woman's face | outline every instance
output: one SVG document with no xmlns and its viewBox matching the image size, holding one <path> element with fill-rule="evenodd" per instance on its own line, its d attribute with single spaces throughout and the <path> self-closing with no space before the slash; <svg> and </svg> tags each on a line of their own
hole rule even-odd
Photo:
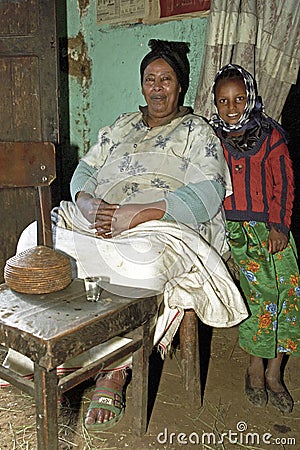
<svg viewBox="0 0 300 450">
<path fill-rule="evenodd" d="M 155 60 L 146 67 L 143 75 L 142 88 L 142 92 L 148 106 L 148 111 L 149 117 L 148 119 L 150 127 L 155 125 L 170 119 L 177 113 L 178 107 L 178 101 L 181 88 L 176 74 L 170 65 L 164 60 L 164 59 L 160 58 Z"/>
<path fill-rule="evenodd" d="M 247 95 L 245 85 L 242 79 L 234 78 L 236 79 L 222 79 L 217 82 L 215 90 L 215 95 L 216 103 L 219 115 L 227 124 L 236 124 L 242 115 L 244 111 L 246 105 L 247 99 Z"/>
</svg>

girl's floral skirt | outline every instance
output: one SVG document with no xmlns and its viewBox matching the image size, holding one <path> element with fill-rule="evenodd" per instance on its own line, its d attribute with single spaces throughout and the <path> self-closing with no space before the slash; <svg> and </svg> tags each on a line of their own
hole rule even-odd
<svg viewBox="0 0 300 450">
<path fill-rule="evenodd" d="M 246 222 L 227 221 L 227 231 L 233 259 L 240 269 L 240 285 L 248 304 L 250 315 L 239 327 L 239 344 L 249 354 L 264 358 L 275 358 L 278 352 L 283 352 L 289 355 L 300 356 L 300 299 L 299 270 L 297 262 L 297 253 L 295 244 L 292 234 L 285 250 L 272 255 L 268 253 L 268 239 L 269 231 L 265 223 L 252 221 Z"/>
</svg>

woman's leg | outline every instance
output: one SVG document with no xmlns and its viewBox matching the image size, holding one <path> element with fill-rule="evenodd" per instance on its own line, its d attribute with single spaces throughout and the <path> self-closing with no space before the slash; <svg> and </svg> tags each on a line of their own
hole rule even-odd
<svg viewBox="0 0 300 450">
<path fill-rule="evenodd" d="M 109 396 L 111 399 L 111 405 L 115 406 L 121 410 L 123 407 L 122 403 L 123 399 L 123 391 L 127 378 L 127 373 L 126 368 L 122 370 L 117 370 L 109 372 L 105 375 L 100 375 L 96 382 L 96 389 L 94 394 L 94 398 L 96 402 L 101 398 L 107 399 Z M 115 417 L 115 413 L 107 409 L 101 408 L 90 408 L 87 413 L 85 423 L 88 426 L 97 423 L 102 423 L 107 422 L 111 420 Z M 111 389 L 120 393 L 120 394 L 115 393 L 111 391 Z M 108 391 L 105 390 L 108 388 Z"/>
</svg>

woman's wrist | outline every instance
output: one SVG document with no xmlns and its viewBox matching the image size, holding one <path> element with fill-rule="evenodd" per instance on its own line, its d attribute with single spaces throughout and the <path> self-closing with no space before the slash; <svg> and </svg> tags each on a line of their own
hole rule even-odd
<svg viewBox="0 0 300 450">
<path fill-rule="evenodd" d="M 143 215 L 145 220 L 141 221 L 143 222 L 151 220 L 159 220 L 164 216 L 166 209 L 166 204 L 165 200 L 161 200 L 161 201 L 150 203 L 147 206 L 142 212 Z"/>
<path fill-rule="evenodd" d="M 75 194 L 75 203 L 76 201 L 76 204 L 79 199 L 83 199 L 84 200 L 93 198 L 94 197 L 90 194 L 84 191 L 80 191 Z"/>
</svg>

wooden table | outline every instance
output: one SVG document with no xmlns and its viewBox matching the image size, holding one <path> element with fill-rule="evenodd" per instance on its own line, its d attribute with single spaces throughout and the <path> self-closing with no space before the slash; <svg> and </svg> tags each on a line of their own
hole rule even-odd
<svg viewBox="0 0 300 450">
<path fill-rule="evenodd" d="M 38 450 L 58 450 L 58 433 L 57 404 L 59 395 L 77 385 L 113 362 L 129 354 L 133 354 L 133 368 L 132 381 L 135 394 L 133 398 L 134 404 L 133 430 L 139 435 L 144 435 L 147 425 L 147 410 L 149 358 L 152 348 L 152 337 L 149 327 L 150 320 L 157 313 L 157 302 L 155 292 L 143 289 L 123 287 L 107 284 L 101 296 L 102 301 L 95 303 L 87 302 L 83 280 L 76 279 L 65 289 L 51 294 L 37 295 L 20 294 L 8 288 L 6 284 L 0 285 L 0 344 L 7 348 L 11 348 L 30 358 L 34 364 L 34 381 L 27 380 L 7 368 L 0 366 L 0 377 L 35 398 Z M 56 369 L 59 365 L 91 348 L 112 338 L 120 335 L 132 338 L 129 343 L 105 357 L 58 380 Z"/>
</svg>

